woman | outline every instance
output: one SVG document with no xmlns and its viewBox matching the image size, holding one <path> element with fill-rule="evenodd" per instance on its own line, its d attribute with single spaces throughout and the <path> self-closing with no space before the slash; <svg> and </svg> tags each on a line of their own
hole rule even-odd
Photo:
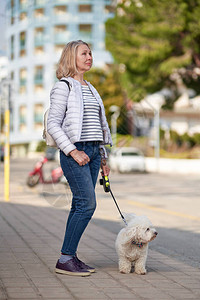
<svg viewBox="0 0 200 300">
<path fill-rule="evenodd" d="M 96 208 L 95 188 L 100 166 L 104 175 L 109 175 L 109 169 L 106 163 L 106 152 L 103 145 L 108 144 L 112 146 L 112 142 L 109 128 L 106 119 L 103 103 L 98 93 L 90 83 L 83 79 L 84 73 L 90 70 L 92 63 L 92 54 L 88 44 L 80 40 L 68 43 L 63 50 L 56 73 L 58 79 L 66 80 L 69 85 L 62 81 L 57 82 L 52 89 L 50 97 L 50 108 L 48 118 L 48 131 L 55 141 L 60 151 L 60 161 L 63 172 L 69 183 L 73 196 L 71 208 L 67 222 L 65 235 L 61 252 L 61 256 L 56 265 L 56 272 L 69 275 L 87 276 L 96 270 L 78 259 L 76 252 L 81 237 Z"/>
</svg>

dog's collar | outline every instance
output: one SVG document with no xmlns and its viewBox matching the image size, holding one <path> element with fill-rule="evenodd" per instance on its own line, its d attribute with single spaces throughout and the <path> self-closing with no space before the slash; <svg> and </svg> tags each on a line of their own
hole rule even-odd
<svg viewBox="0 0 200 300">
<path fill-rule="evenodd" d="M 139 243 L 134 241 L 132 241 L 132 244 L 138 246 L 136 247 L 142 248 L 144 244 L 143 243 Z"/>
</svg>

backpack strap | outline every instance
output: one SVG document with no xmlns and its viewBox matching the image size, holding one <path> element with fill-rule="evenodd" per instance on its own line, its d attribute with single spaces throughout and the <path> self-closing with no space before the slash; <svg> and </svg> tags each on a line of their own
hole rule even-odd
<svg viewBox="0 0 200 300">
<path fill-rule="evenodd" d="M 67 85 L 69 89 L 69 93 L 70 91 L 70 84 L 67 80 L 61 79 L 63 80 L 59 80 L 65 82 Z M 66 106 L 66 110 L 67 112 L 67 108 Z"/>
<path fill-rule="evenodd" d="M 67 85 L 69 89 L 70 92 L 70 83 L 66 80 L 62 79 L 64 80 L 59 80 L 65 82 Z"/>
</svg>

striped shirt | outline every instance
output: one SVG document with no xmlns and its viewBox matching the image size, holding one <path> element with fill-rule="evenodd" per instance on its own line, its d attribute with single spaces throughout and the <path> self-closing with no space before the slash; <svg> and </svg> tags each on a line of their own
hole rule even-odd
<svg viewBox="0 0 200 300">
<path fill-rule="evenodd" d="M 100 107 L 96 99 L 87 85 L 82 85 L 83 103 L 84 106 L 83 119 L 82 129 L 80 141 L 103 141 L 103 134 L 101 125 L 100 121 L 99 110 L 100 112 Z"/>
</svg>

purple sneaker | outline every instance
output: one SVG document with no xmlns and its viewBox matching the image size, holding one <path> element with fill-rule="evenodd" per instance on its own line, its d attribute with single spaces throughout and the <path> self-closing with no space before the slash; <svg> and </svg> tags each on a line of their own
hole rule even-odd
<svg viewBox="0 0 200 300">
<path fill-rule="evenodd" d="M 90 274 L 89 270 L 82 268 L 78 265 L 76 260 L 74 256 L 73 258 L 69 260 L 65 263 L 60 263 L 58 259 L 55 270 L 56 273 L 64 274 L 68 275 L 77 276 L 89 276 Z"/>
<path fill-rule="evenodd" d="M 85 269 L 91 273 L 92 273 L 96 272 L 95 268 L 91 267 L 87 265 L 79 259 L 78 258 L 76 254 L 75 254 L 74 258 L 77 264 L 81 269 Z"/>
</svg>

